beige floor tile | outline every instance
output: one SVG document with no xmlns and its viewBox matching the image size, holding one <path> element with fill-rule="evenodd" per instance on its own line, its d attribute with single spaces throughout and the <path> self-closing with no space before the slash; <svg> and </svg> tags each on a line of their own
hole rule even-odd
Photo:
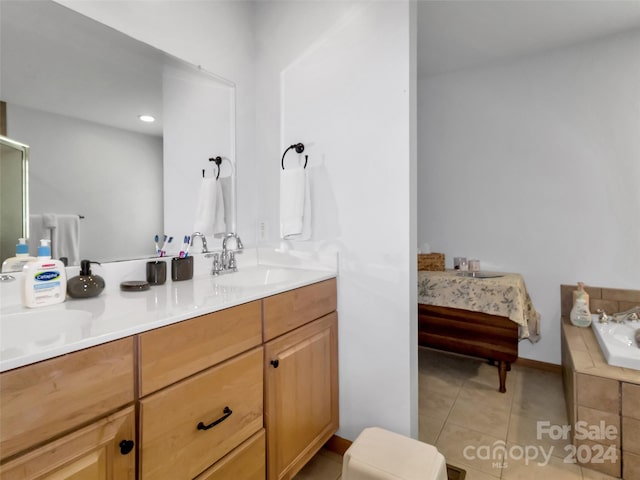
<svg viewBox="0 0 640 480">
<path fill-rule="evenodd" d="M 564 463 L 562 460 L 556 457 L 551 457 L 547 465 L 542 466 L 533 460 L 528 462 L 524 459 L 508 459 L 502 473 L 502 480 L 537 480 L 541 478 L 552 480 L 582 480 L 582 474 L 581 467 L 575 464 Z"/>
<path fill-rule="evenodd" d="M 421 414 L 419 416 L 419 434 L 418 439 L 428 444 L 435 445 L 438 437 L 445 423 L 447 417 L 435 417 L 428 415 Z"/>
<path fill-rule="evenodd" d="M 543 448 L 545 452 L 550 451 L 553 456 L 564 458 L 569 452 L 565 449 L 571 442 L 569 434 L 566 438 L 553 439 L 548 432 L 544 430 L 544 425 L 538 425 L 538 420 L 531 418 L 521 416 L 513 413 L 510 418 L 507 440 L 507 444 L 516 444 L 525 447 L 531 446 Z"/>
<path fill-rule="evenodd" d="M 567 424 L 566 406 L 562 384 L 562 378 L 560 374 L 526 368 L 521 368 L 516 378 L 516 388 L 514 394 L 512 413 L 542 421 L 548 421 L 554 424 L 563 425 Z"/>
<path fill-rule="evenodd" d="M 495 406 L 490 403 L 483 403 L 471 398 L 462 399 L 460 397 L 455 403 L 447 419 L 447 423 L 455 424 L 496 438 L 505 441 L 507 437 L 510 415 L 509 409 L 506 409 L 501 406 Z"/>
<path fill-rule="evenodd" d="M 615 477 L 593 470 L 582 467 L 583 480 L 618 480 L 620 477 Z"/>
<path fill-rule="evenodd" d="M 316 454 L 298 474 L 294 478 L 294 480 L 337 480 L 341 477 L 342 463 L 342 458 L 338 455 L 321 450 L 320 453 Z"/>
<path fill-rule="evenodd" d="M 510 414 L 513 398 L 513 389 L 507 389 L 507 392 L 501 394 L 498 390 L 498 384 L 485 384 L 482 380 L 474 379 L 465 382 L 458 395 L 458 399 L 463 400 L 473 400 L 480 406 L 487 405 L 491 405 L 492 407 L 499 408 Z"/>
<path fill-rule="evenodd" d="M 435 388 L 422 388 L 422 384 L 419 393 L 419 411 L 430 414 L 434 413 L 438 414 L 444 411 L 448 414 L 455 402 L 459 392 L 442 391 Z"/>
<path fill-rule="evenodd" d="M 435 445 L 444 456 L 447 462 L 464 469 L 469 467 L 495 477 L 499 477 L 502 463 L 502 456 L 498 455 L 492 459 L 492 452 L 501 452 L 500 445 L 504 446 L 504 441 L 451 423 L 447 421 Z"/>
</svg>

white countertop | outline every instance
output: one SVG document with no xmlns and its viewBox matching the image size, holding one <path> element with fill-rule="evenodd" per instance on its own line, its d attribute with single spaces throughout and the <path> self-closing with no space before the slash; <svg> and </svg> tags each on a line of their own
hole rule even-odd
<svg viewBox="0 0 640 480">
<path fill-rule="evenodd" d="M 0 372 L 37 362 L 227 308 L 335 277 L 338 273 L 335 258 L 314 258 L 254 250 L 238 256 L 239 272 L 214 277 L 208 273 L 211 260 L 195 254 L 194 279 L 176 282 L 170 279 L 170 258 L 167 258 L 167 282 L 143 292 L 123 292 L 118 285 L 125 280 L 145 280 L 145 260 L 91 266 L 94 274 L 102 275 L 108 285 L 99 296 L 89 299 L 68 299 L 61 304 L 31 309 L 21 305 L 21 273 L 13 274 L 17 280 L 10 282 L 0 282 Z M 77 275 L 77 268 L 69 267 L 68 278 Z"/>
</svg>

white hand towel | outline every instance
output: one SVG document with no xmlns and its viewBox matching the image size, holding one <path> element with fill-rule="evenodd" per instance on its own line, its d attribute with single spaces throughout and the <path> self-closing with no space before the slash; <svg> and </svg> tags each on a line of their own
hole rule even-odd
<svg viewBox="0 0 640 480">
<path fill-rule="evenodd" d="M 80 223 L 79 215 L 69 214 L 62 215 L 57 215 L 57 228 L 53 229 L 52 248 L 52 252 L 53 258 L 67 257 L 69 266 L 80 265 L 79 237 Z"/>
<path fill-rule="evenodd" d="M 48 229 L 57 228 L 58 226 L 58 215 L 50 213 L 44 213 L 46 214 L 42 214 L 42 219 L 43 225 L 42 225 L 44 229 Z"/>
<path fill-rule="evenodd" d="M 233 212 L 235 211 L 233 193 L 233 180 L 231 176 L 221 177 L 218 179 L 222 193 L 223 203 L 223 222 L 222 229 L 214 236 L 219 237 L 223 237 L 228 229 L 230 232 L 233 225 Z"/>
<path fill-rule="evenodd" d="M 311 238 L 311 215 L 310 192 L 308 178 L 306 169 L 302 168 L 281 170 L 280 183 L 280 232 L 281 238 L 291 240 L 307 240 Z"/>
<path fill-rule="evenodd" d="M 202 181 L 196 208 L 196 215 L 194 225 L 194 232 L 199 232 L 205 235 L 213 235 L 225 232 L 224 219 L 224 203 L 222 191 L 219 182 L 213 177 L 209 178 L 203 178 Z"/>
</svg>

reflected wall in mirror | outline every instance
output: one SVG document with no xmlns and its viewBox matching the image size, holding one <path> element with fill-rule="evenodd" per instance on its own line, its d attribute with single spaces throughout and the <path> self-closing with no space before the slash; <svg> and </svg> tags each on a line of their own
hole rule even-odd
<svg viewBox="0 0 640 480">
<path fill-rule="evenodd" d="M 47 0 L 27 2 L 4 0 L 0 3 L 0 99 L 7 103 L 7 136 L 30 146 L 29 204 L 32 221 L 39 222 L 37 215 L 50 214 L 79 216 L 79 257 L 99 261 L 111 261 L 155 256 L 153 237 L 165 233 L 181 239 L 183 235 L 192 233 L 197 197 L 203 169 L 211 176 L 215 170 L 207 158 L 219 156 L 229 160 L 222 176 L 235 172 L 235 88 L 233 83 L 190 65 L 54 2 Z M 18 237 L 2 229 L 0 241 L 15 246 Z M 235 229 L 235 212 L 233 208 L 227 222 L 227 230 Z M 143 114 L 154 115 L 155 123 L 144 123 L 138 118 Z M 39 238 L 30 238 L 30 245 L 36 245 Z M 231 198 L 235 200 L 235 181 Z"/>
<path fill-rule="evenodd" d="M 2 234 L 0 240 L 0 257 L 2 261 L 15 255 L 18 238 L 27 238 L 28 234 L 27 230 L 28 226 L 27 220 L 28 214 L 28 175 L 29 147 L 0 135 L 0 230 Z"/>
</svg>

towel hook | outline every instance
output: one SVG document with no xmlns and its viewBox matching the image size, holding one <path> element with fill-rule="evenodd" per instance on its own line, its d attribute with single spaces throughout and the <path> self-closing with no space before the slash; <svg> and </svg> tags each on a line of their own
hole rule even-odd
<svg viewBox="0 0 640 480">
<path fill-rule="evenodd" d="M 214 161 L 217 166 L 217 171 L 216 180 L 219 179 L 221 167 L 222 159 L 220 156 L 218 156 L 214 158 L 209 158 L 209 161 Z M 204 176 L 204 169 L 203 171 L 203 178 Z"/>
<path fill-rule="evenodd" d="M 304 152 L 305 147 L 302 143 L 298 143 L 290 146 L 284 151 L 281 162 L 282 170 L 284 170 L 284 159 L 289 150 L 294 149 L 299 154 L 303 152 Z M 305 163 L 303 168 L 306 168 L 308 159 L 308 155 L 305 155 Z"/>
</svg>

